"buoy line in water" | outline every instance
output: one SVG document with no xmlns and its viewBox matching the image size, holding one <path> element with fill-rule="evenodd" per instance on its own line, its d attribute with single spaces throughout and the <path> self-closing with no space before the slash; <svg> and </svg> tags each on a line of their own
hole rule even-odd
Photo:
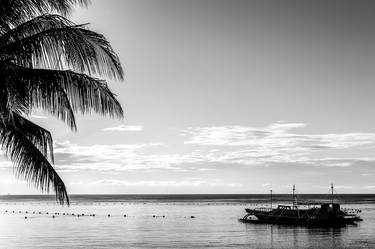
<svg viewBox="0 0 375 249">
<path fill-rule="evenodd" d="M 62 212 L 62 213 L 58 212 L 54 212 L 30 211 L 18 211 L 14 210 L 8 211 L 10 210 L 6 210 L 2 213 L 13 215 L 11 214 L 25 214 L 24 219 L 40 217 L 50 217 L 54 219 L 54 218 L 61 217 L 78 217 L 76 218 L 83 217 L 97 217 L 97 216 L 96 214 L 73 213 Z M 126 214 L 120 214 L 122 215 L 116 214 L 115 215 L 109 214 L 100 214 L 102 215 L 98 215 L 99 216 L 108 217 L 108 218 L 113 217 L 122 217 L 126 218 L 131 217 L 141 217 L 160 218 L 166 218 L 166 215 L 150 215 L 134 216 L 130 216 Z M 185 216 L 182 218 L 188 218 L 193 219 L 197 217 L 193 215 L 189 216 Z"/>
</svg>

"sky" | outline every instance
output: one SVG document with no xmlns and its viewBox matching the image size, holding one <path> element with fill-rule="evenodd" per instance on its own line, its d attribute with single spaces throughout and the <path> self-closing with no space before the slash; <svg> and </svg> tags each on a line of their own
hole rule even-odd
<svg viewBox="0 0 375 249">
<path fill-rule="evenodd" d="M 120 58 L 125 71 L 124 82 L 107 81 L 126 112 L 123 120 L 115 120 L 95 115 L 77 116 L 78 132 L 71 132 L 65 124 L 39 111 L 33 113 L 31 120 L 51 130 L 55 143 L 55 167 L 65 181 L 69 194 L 181 194 L 230 193 L 235 194 L 268 193 L 271 188 L 276 193 L 290 193 L 294 183 L 299 193 L 329 193 L 330 183 L 334 184 L 337 193 L 375 193 L 375 119 L 374 115 L 375 73 L 375 1 L 319 0 L 314 1 L 294 0 L 273 1 L 267 0 L 188 0 L 92 0 L 92 4 L 86 8 L 77 8 L 71 18 L 75 23 L 89 23 L 89 28 L 105 35 L 110 41 Z M 10 162 L 3 158 L 0 162 L 0 194 L 40 193 L 27 183 L 15 178 Z"/>
</svg>

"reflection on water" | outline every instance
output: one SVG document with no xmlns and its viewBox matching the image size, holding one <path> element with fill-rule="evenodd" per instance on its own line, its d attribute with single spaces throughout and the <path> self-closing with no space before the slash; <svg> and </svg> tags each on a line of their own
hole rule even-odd
<svg viewBox="0 0 375 249">
<path fill-rule="evenodd" d="M 108 202 L 85 203 L 84 205 L 77 203 L 69 208 L 45 203 L 28 202 L 8 203 L 0 203 L 0 248 L 130 248 L 202 248 L 206 247 L 221 248 L 375 248 L 375 237 L 373 233 L 375 218 L 375 204 L 358 204 L 349 206 L 362 209 L 364 221 L 357 226 L 350 226 L 338 228 L 309 228 L 301 226 L 294 226 L 259 224 L 245 224 L 237 220 L 244 215 L 245 204 L 201 203 L 170 203 L 172 204 L 150 202 L 146 203 Z M 60 213 L 54 219 L 52 215 L 56 212 Z M 70 214 L 86 214 L 79 217 Z M 67 212 L 71 215 L 61 215 Z M 95 217 L 89 215 L 95 213 Z"/>
<path fill-rule="evenodd" d="M 368 233 L 373 225 L 364 227 L 367 231 L 367 233 L 361 234 L 361 230 L 360 225 L 350 225 L 342 227 L 328 228 L 311 227 L 268 224 L 259 224 L 243 223 L 246 227 L 247 245 L 254 245 L 258 248 L 323 248 L 321 249 L 330 248 L 371 248 L 370 245 L 375 246 L 375 238 Z"/>
</svg>

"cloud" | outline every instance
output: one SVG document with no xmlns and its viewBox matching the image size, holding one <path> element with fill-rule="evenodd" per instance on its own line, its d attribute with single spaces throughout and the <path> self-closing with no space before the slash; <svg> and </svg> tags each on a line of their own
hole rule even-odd
<svg viewBox="0 0 375 249">
<path fill-rule="evenodd" d="M 143 126 L 129 125 L 125 125 L 123 124 L 121 125 L 113 127 L 110 127 L 102 129 L 104 131 L 118 131 L 122 132 L 127 131 L 133 132 L 131 131 L 141 131 L 143 130 Z"/>
<path fill-rule="evenodd" d="M 193 152 L 185 154 L 157 153 L 150 153 L 148 150 L 161 146 L 161 143 L 129 144 L 95 145 L 84 146 L 70 143 L 71 142 L 65 142 L 61 143 L 55 143 L 55 155 L 57 168 L 61 171 L 69 172 L 86 170 L 103 171 L 118 171 L 141 170 L 153 169 L 154 170 L 184 170 L 176 165 L 201 162 L 202 158 L 197 154 Z"/>
<path fill-rule="evenodd" d="M 263 127 L 233 126 L 220 126 L 208 127 L 188 128 L 181 133 L 186 138 L 183 144 L 193 146 L 200 147 L 206 159 L 211 162 L 231 163 L 248 165 L 274 163 L 310 163 L 317 158 L 312 157 L 315 152 L 363 148 L 363 146 L 371 145 L 375 145 L 375 133 L 363 133 L 359 132 L 335 134 L 305 134 L 292 132 L 294 129 L 306 127 L 306 123 L 291 123 L 279 122 Z M 329 162 L 326 160 L 327 166 L 345 167 L 350 166 L 350 162 L 346 162 L 342 160 L 339 162 Z"/>
<path fill-rule="evenodd" d="M 355 165 L 369 165 L 375 163 L 375 158 L 362 156 L 350 156 L 347 151 L 375 144 L 375 133 L 369 133 L 313 134 L 295 133 L 294 129 L 300 129 L 308 125 L 304 123 L 293 123 L 279 122 L 263 127 L 235 126 L 222 126 L 189 128 L 183 131 L 183 140 L 179 140 L 181 144 L 180 152 L 175 152 L 178 146 L 165 143 L 145 143 L 135 144 L 83 145 L 73 144 L 68 141 L 55 143 L 56 168 L 61 172 L 93 171 L 104 172 L 144 171 L 148 170 L 159 171 L 163 170 L 181 172 L 191 171 L 208 172 L 217 170 L 223 165 L 252 165 L 267 166 L 285 164 L 293 164 L 324 167 L 351 167 Z M 334 153 L 330 156 L 331 151 L 339 151 Z M 347 157 L 337 157 L 341 154 Z"/>
</svg>

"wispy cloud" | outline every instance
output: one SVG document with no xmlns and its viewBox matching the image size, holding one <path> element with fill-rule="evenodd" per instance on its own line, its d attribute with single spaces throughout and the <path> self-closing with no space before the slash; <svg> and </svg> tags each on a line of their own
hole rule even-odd
<svg viewBox="0 0 375 249">
<path fill-rule="evenodd" d="M 209 161 L 214 162 L 233 163 L 249 165 L 256 164 L 293 162 L 304 163 L 310 163 L 317 158 L 311 155 L 316 152 L 331 150 L 341 150 L 361 147 L 375 144 L 375 133 L 364 133 L 358 132 L 352 133 L 330 134 L 307 134 L 291 132 L 297 128 L 302 128 L 308 125 L 304 123 L 279 123 L 281 122 L 263 127 L 233 126 L 222 126 L 191 128 L 184 130 L 182 134 L 186 139 L 184 142 L 186 145 L 199 146 L 204 153 L 204 157 Z M 350 162 L 324 160 L 315 162 L 321 163 L 325 162 L 329 166 L 344 167 L 349 166 Z"/>
<path fill-rule="evenodd" d="M 96 145 L 85 146 L 69 143 L 71 142 L 64 142 L 62 143 L 56 143 L 55 145 L 56 163 L 59 170 L 66 171 L 92 170 L 99 171 L 120 171 L 137 170 L 156 169 L 183 170 L 176 165 L 190 163 L 194 163 L 202 161 L 199 154 L 193 153 L 195 152 L 184 154 L 175 154 L 167 153 L 163 154 L 159 153 L 151 153 L 146 150 L 161 146 L 161 143 L 131 144 Z"/>
<path fill-rule="evenodd" d="M 104 131 L 118 131 L 123 132 L 128 131 L 132 132 L 133 131 L 142 131 L 144 127 L 143 126 L 133 125 L 125 125 L 123 124 L 118 126 L 112 127 L 110 127 L 102 129 Z"/>
<path fill-rule="evenodd" d="M 173 153 L 169 144 L 157 143 L 129 144 L 95 145 L 84 146 L 67 142 L 54 144 L 58 169 L 66 172 L 87 170 L 102 171 L 164 170 L 182 171 L 191 170 L 197 170 L 201 172 L 216 170 L 220 164 L 263 165 L 286 163 L 290 163 L 332 167 L 350 167 L 356 164 L 373 163 L 374 159 L 370 157 L 329 157 L 327 153 L 323 156 L 316 156 L 317 152 L 332 150 L 345 150 L 375 144 L 375 133 L 315 134 L 294 133 L 293 129 L 300 129 L 308 125 L 304 123 L 284 123 L 279 122 L 263 127 L 231 126 L 223 126 L 190 128 L 183 131 L 184 141 L 179 141 L 185 149 L 183 153 Z M 209 168 L 197 165 L 206 165 L 211 162 L 215 167 Z"/>
</svg>

